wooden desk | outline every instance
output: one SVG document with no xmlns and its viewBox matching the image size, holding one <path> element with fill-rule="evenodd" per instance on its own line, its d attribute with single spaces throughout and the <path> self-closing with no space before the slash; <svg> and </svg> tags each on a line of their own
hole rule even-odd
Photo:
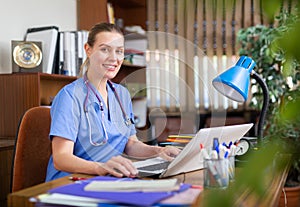
<svg viewBox="0 0 300 207">
<path fill-rule="evenodd" d="M 286 179 L 290 165 L 290 156 L 279 156 L 280 162 L 273 162 L 268 168 L 268 173 L 264 170 L 261 172 L 265 175 L 263 179 L 264 180 L 260 180 L 260 184 L 264 187 L 264 192 L 261 192 L 259 196 L 256 194 L 247 186 L 243 188 L 234 188 L 236 183 L 239 183 L 244 180 L 239 177 L 245 174 L 243 173 L 257 173 L 255 172 L 250 172 L 240 168 L 235 169 L 237 174 L 235 183 L 233 183 L 228 187 L 228 191 L 221 191 L 222 195 L 223 194 L 231 191 L 232 199 L 234 199 L 233 206 L 278 206 L 280 195 Z M 29 201 L 30 198 L 45 193 L 49 190 L 56 187 L 67 184 L 72 183 L 67 177 L 63 177 L 53 181 L 45 183 L 40 184 L 32 187 L 21 190 L 8 195 L 8 207 L 20 207 L 18 206 L 27 207 L 34 206 L 35 204 Z M 203 185 L 203 170 L 198 170 L 191 172 L 177 175 L 172 177 L 179 179 L 179 182 L 192 184 L 193 185 Z M 203 206 L 206 200 L 204 199 L 209 198 L 211 192 L 216 193 L 213 191 L 207 190 L 205 189 L 198 197 L 195 201 L 192 206 L 195 207 Z M 93 176 L 90 175 L 78 174 L 74 174 L 71 176 L 80 177 L 84 177 L 88 178 Z M 248 166 L 252 170 L 253 170 L 252 166 Z M 213 199 L 215 199 L 215 194 L 213 194 Z M 256 180 L 259 177 L 255 177 Z M 243 182 L 243 187 L 245 184 Z"/>
<path fill-rule="evenodd" d="M 66 184 L 69 184 L 73 182 L 68 179 L 68 177 L 64 177 L 49 182 L 40 184 L 32 187 L 21 190 L 8 195 L 8 207 L 33 207 L 34 203 L 30 202 L 29 199 L 40 194 L 45 193 L 50 189 Z M 202 185 L 203 181 L 203 172 L 201 169 L 200 171 L 196 171 L 185 174 L 182 174 L 175 176 L 180 182 L 190 183 L 196 185 Z M 71 176 L 78 177 L 88 177 L 86 178 L 92 177 L 92 176 L 80 174 L 75 174 Z"/>
<path fill-rule="evenodd" d="M 236 206 L 277 206 L 281 192 L 281 190 L 284 184 L 287 174 L 289 168 L 287 166 L 274 176 L 273 175 L 271 180 L 267 184 L 267 192 L 265 192 L 263 200 L 259 200 L 255 195 L 248 191 L 244 192 L 237 192 Z M 17 192 L 8 195 L 8 207 L 21 207 L 19 206 L 30 207 L 35 205 L 29 201 L 29 198 L 36 196 L 40 194 L 45 193 L 50 189 L 66 184 L 73 182 L 69 180 L 68 177 L 64 177 L 50 182 L 40 184 Z M 195 185 L 203 185 L 203 170 L 202 170 L 192 172 L 175 176 L 180 182 L 189 183 Z M 202 205 L 206 195 L 211 191 L 205 189 L 200 195 L 192 206 L 197 207 Z M 74 176 L 81 177 L 93 177 L 86 175 L 78 174 L 74 174 Z"/>
</svg>

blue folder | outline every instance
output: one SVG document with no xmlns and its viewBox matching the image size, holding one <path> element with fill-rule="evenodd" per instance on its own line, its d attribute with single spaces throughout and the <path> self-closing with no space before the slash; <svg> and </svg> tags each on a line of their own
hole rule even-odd
<svg viewBox="0 0 300 207">
<path fill-rule="evenodd" d="M 107 200 L 122 204 L 127 204 L 137 206 L 150 206 L 179 192 L 186 190 L 192 186 L 188 184 L 181 184 L 179 191 L 165 192 L 103 192 L 85 191 L 84 188 L 89 182 L 96 180 L 110 180 L 110 181 L 114 180 L 118 181 L 119 178 L 112 177 L 106 176 L 99 176 L 78 182 L 77 182 L 52 189 L 47 193 L 58 193 L 76 196 L 80 196 Z M 133 180 L 135 179 L 127 178 Z"/>
</svg>

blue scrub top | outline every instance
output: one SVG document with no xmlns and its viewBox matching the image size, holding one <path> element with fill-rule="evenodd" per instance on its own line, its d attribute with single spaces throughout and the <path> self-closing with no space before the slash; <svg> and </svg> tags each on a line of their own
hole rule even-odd
<svg viewBox="0 0 300 207">
<path fill-rule="evenodd" d="M 80 78 L 75 81 L 67 85 L 61 89 L 54 99 L 51 108 L 51 117 L 50 140 L 53 136 L 57 136 L 65 138 L 74 142 L 74 155 L 84 159 L 99 162 L 107 162 L 111 157 L 122 154 L 124 150 L 129 137 L 132 135 L 136 134 L 136 132 L 134 124 L 127 126 L 119 103 L 112 89 L 107 84 L 109 110 L 105 104 L 99 92 L 94 88 L 101 100 L 104 106 L 104 120 L 102 120 L 102 114 L 99 101 L 93 91 L 86 86 L 83 78 Z M 133 120 L 132 104 L 130 94 L 126 88 L 118 84 L 113 83 L 127 116 Z M 68 172 L 59 171 L 54 168 L 52 155 L 51 155 L 48 165 L 46 181 L 48 181 L 71 174 Z M 99 146 L 95 146 L 90 143 L 90 134 L 93 142 L 100 143 L 105 139 L 105 133 L 102 123 L 104 124 L 108 135 L 108 141 L 106 144 Z M 86 106 L 88 110 L 87 115 L 84 111 L 84 103 L 87 96 Z M 88 123 L 89 119 L 90 126 Z"/>
</svg>

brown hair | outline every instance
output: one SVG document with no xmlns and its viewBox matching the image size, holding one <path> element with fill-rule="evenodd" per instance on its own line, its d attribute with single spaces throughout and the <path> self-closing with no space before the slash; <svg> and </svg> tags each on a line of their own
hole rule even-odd
<svg viewBox="0 0 300 207">
<path fill-rule="evenodd" d="M 123 35 L 122 31 L 120 29 L 117 25 L 109 23 L 104 22 L 102 23 L 98 23 L 96 24 L 90 29 L 87 41 L 87 44 L 91 47 L 93 47 L 96 40 L 97 33 L 98 34 L 102 32 L 116 32 L 122 35 Z M 86 68 L 88 68 L 89 62 L 89 58 L 87 57 L 83 64 L 82 64 L 80 68 L 80 72 L 79 76 L 82 77 Z"/>
</svg>

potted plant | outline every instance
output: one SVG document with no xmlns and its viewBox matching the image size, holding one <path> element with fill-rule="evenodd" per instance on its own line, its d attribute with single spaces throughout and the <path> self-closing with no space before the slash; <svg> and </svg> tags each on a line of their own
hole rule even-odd
<svg viewBox="0 0 300 207">
<path fill-rule="evenodd" d="M 300 88 L 299 84 L 300 78 L 300 58 L 293 46 L 293 42 L 291 38 L 297 36 L 297 30 L 299 22 L 297 9 L 293 14 L 283 10 L 275 17 L 274 24 L 278 26 L 269 27 L 271 26 L 258 25 L 240 30 L 238 33 L 238 40 L 241 44 L 240 55 L 244 55 L 251 56 L 257 64 L 256 72 L 263 77 L 269 89 L 270 101 L 270 105 L 265 124 L 264 142 L 274 141 L 283 146 L 284 152 L 291 153 L 292 157 L 291 166 L 285 187 L 293 186 L 297 186 L 296 189 L 300 190 L 300 125 L 300 112 L 295 106 L 300 105 Z M 256 82 L 252 82 L 252 88 L 254 91 L 250 106 L 260 109 L 263 96 L 261 89 L 258 87 Z"/>
<path fill-rule="evenodd" d="M 296 89 L 288 92 L 282 96 L 281 102 L 273 110 L 274 115 L 271 119 L 272 125 L 270 125 L 269 132 L 266 140 L 273 141 L 276 139 L 277 143 L 283 147 L 282 149 L 284 153 L 288 153 L 292 155 L 291 161 L 291 165 L 287 179 L 285 185 L 284 192 L 281 197 L 280 206 L 296 206 L 300 204 L 300 139 L 300 114 L 299 110 L 300 100 L 300 89 L 299 87 Z M 289 205 L 285 205 L 287 199 Z"/>
</svg>

